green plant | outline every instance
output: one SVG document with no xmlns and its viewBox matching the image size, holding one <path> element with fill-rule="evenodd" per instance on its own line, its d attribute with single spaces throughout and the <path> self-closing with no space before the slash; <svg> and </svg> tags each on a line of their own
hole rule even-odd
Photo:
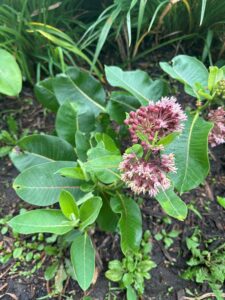
<svg viewBox="0 0 225 300">
<path fill-rule="evenodd" d="M 10 156 L 14 164 L 21 172 L 12 184 L 19 197 L 30 204 L 46 208 L 33 209 L 22 216 L 15 216 L 9 223 L 14 230 L 24 234 L 33 234 L 39 232 L 53 233 L 61 236 L 75 230 L 77 235 L 73 240 L 71 248 L 71 261 L 76 274 L 76 279 L 83 290 L 87 290 L 92 281 L 95 265 L 95 251 L 91 236 L 95 225 L 107 232 L 119 231 L 121 249 L 124 256 L 135 257 L 140 251 L 142 236 L 142 220 L 140 207 L 127 188 L 137 195 L 143 193 L 156 200 L 168 215 L 181 221 L 185 219 L 188 211 L 186 205 L 180 197 L 183 193 L 193 189 L 203 182 L 209 171 L 208 148 L 208 136 L 213 125 L 202 118 L 198 107 L 190 113 L 185 114 L 174 97 L 157 100 L 168 93 L 168 84 L 162 79 L 152 80 L 147 73 L 140 70 L 126 71 L 114 66 L 105 66 L 108 83 L 119 89 L 106 95 L 101 83 L 88 73 L 77 68 L 67 68 L 63 74 L 39 82 L 35 89 L 36 96 L 43 105 L 56 112 L 56 136 L 36 134 L 22 138 L 17 143 L 17 151 L 12 151 Z M 60 208 L 47 208 L 59 202 Z"/>
<path fill-rule="evenodd" d="M 163 241 L 164 244 L 166 249 L 168 249 L 173 245 L 174 241 L 173 239 L 177 237 L 180 233 L 180 231 L 176 230 L 172 230 L 168 232 L 164 229 L 162 229 L 161 232 L 158 233 L 154 235 L 154 238 L 158 241 Z"/>
<path fill-rule="evenodd" d="M 222 289 L 225 278 L 225 244 L 221 243 L 220 245 L 215 247 L 213 243 L 216 239 L 216 238 L 208 240 L 202 240 L 201 233 L 197 228 L 191 237 L 186 238 L 187 247 L 191 254 L 191 258 L 187 262 L 188 268 L 182 275 L 183 278 L 193 280 L 200 284 L 207 283 L 210 287 L 218 300 L 222 300 L 224 296 Z"/>
<path fill-rule="evenodd" d="M 51 43 L 47 43 L 38 33 L 31 34 L 30 32 L 34 27 L 30 24 L 33 22 L 43 23 L 43 25 L 49 24 L 53 27 L 58 27 L 68 32 L 70 36 L 77 40 L 86 28 L 85 22 L 82 22 L 81 18 L 84 14 L 84 10 L 81 5 L 83 1 L 79 0 L 73 1 L 69 0 L 61 1 L 48 0 L 42 1 L 32 0 L 26 1 L 20 0 L 16 1 L 8 0 L 2 0 L 0 10 L 0 46 L 16 57 L 24 77 L 27 81 L 34 84 L 36 77 L 38 81 L 42 74 L 53 76 L 56 72 L 63 71 L 61 63 L 63 55 L 65 63 L 68 62 L 75 64 L 75 59 L 65 50 L 59 47 L 53 47 Z M 88 8 L 88 5 L 83 4 L 83 7 Z"/>
<path fill-rule="evenodd" d="M 145 231 L 143 238 L 141 242 L 141 246 L 139 252 L 135 254 L 131 253 L 131 254 L 127 253 L 127 255 L 121 260 L 123 261 L 117 260 L 110 261 L 108 266 L 109 270 L 104 274 L 108 279 L 114 282 L 118 282 L 121 288 L 127 290 L 127 298 L 128 300 L 132 299 L 136 299 L 136 291 L 139 295 L 143 295 L 144 291 L 144 283 L 145 279 L 149 280 L 151 277 L 149 273 L 152 269 L 156 267 L 156 264 L 150 259 L 151 250 L 150 231 Z"/>
<path fill-rule="evenodd" d="M 28 134 L 28 130 L 24 130 L 20 137 L 19 136 L 19 132 L 18 125 L 13 115 L 11 114 L 9 114 L 6 118 L 7 130 L 1 130 L 0 133 L 0 157 L 4 157 L 4 156 L 8 155 L 15 146 L 20 138 L 24 137 Z"/>
</svg>

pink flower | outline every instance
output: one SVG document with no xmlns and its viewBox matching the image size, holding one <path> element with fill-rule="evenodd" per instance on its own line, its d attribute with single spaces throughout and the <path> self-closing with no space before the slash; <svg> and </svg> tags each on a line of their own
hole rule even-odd
<svg viewBox="0 0 225 300">
<path fill-rule="evenodd" d="M 208 140 L 212 148 L 220 144 L 225 143 L 225 111 L 223 107 L 219 107 L 215 110 L 211 110 L 208 115 L 209 122 L 210 121 L 214 123 L 214 126 L 209 135 L 209 136 Z"/>
<path fill-rule="evenodd" d="M 158 156 L 151 160 L 147 161 L 143 158 L 138 158 L 135 153 L 129 154 L 124 153 L 123 157 L 123 161 L 120 163 L 119 168 L 122 173 L 121 178 L 127 185 L 136 194 L 144 194 L 148 193 L 152 197 L 156 196 L 160 189 L 167 190 L 170 186 L 170 181 L 167 177 L 167 173 L 172 172 L 176 172 L 176 168 L 174 162 L 174 155 L 172 154 L 167 155 L 165 154 Z"/>
<path fill-rule="evenodd" d="M 125 124 L 129 125 L 129 129 L 132 139 L 132 143 L 137 143 L 140 139 L 139 134 L 146 136 L 147 141 L 142 142 L 143 147 L 147 149 L 148 142 L 152 142 L 155 136 L 157 135 L 157 140 L 158 140 L 172 132 L 178 132 L 182 131 L 183 127 L 182 121 L 186 120 L 186 116 L 182 110 L 181 106 L 176 102 L 178 100 L 174 97 L 163 97 L 161 100 L 155 103 L 152 103 L 145 107 L 142 107 L 136 111 L 130 111 L 129 118 L 125 120 Z"/>
</svg>

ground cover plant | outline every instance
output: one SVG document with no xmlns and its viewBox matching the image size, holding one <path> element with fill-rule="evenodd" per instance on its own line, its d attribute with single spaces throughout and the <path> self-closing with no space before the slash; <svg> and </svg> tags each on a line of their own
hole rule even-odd
<svg viewBox="0 0 225 300">
<path fill-rule="evenodd" d="M 40 208 L 28 211 L 12 218 L 9 223 L 13 230 L 21 234 L 52 233 L 70 241 L 64 245 L 70 248 L 70 263 L 75 273 L 74 277 L 84 291 L 90 287 L 94 277 L 96 249 L 92 240 L 92 230 L 96 227 L 107 232 L 119 231 L 121 251 L 124 257 L 122 261 L 112 261 L 106 274 L 109 279 L 122 282 L 120 287 L 127 288 L 127 299 L 133 299 L 144 293 L 144 279 L 150 279 L 149 271 L 156 265 L 148 257 L 149 249 L 141 251 L 146 242 L 146 233 L 143 241 L 141 209 L 136 200 L 137 196 L 144 196 L 143 201 L 157 201 L 168 215 L 182 222 L 187 217 L 188 207 L 181 198 L 183 193 L 195 188 L 204 181 L 209 172 L 208 143 L 213 147 L 224 142 L 224 111 L 222 106 L 218 107 L 223 95 L 220 86 L 224 79 L 223 68 L 212 67 L 209 72 L 202 63 L 195 58 L 183 55 L 175 58 L 173 67 L 161 62 L 161 67 L 176 79 L 184 83 L 186 91 L 196 97 L 196 105 L 185 112 L 174 96 L 166 97 L 169 87 L 163 79 L 152 80 L 147 73 L 139 70 L 133 71 L 126 71 L 114 66 L 105 66 L 107 82 L 120 90 L 107 93 L 107 98 L 101 83 L 85 71 L 75 68 L 68 68 L 64 73 L 38 83 L 35 88 L 36 96 L 42 104 L 56 112 L 55 126 L 57 135 L 35 134 L 22 138 L 10 155 L 14 164 L 21 173 L 14 181 L 13 186 L 20 198 L 32 205 L 50 208 Z M 162 240 L 169 248 L 179 232 L 173 231 L 167 233 L 164 229 L 155 239 Z M 209 112 L 210 105 L 213 109 Z"/>
</svg>

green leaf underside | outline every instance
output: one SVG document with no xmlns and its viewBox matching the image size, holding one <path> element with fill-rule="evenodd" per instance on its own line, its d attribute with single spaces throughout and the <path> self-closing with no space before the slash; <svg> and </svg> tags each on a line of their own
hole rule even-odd
<svg viewBox="0 0 225 300">
<path fill-rule="evenodd" d="M 181 82 L 185 85 L 185 91 L 189 94 L 195 97 L 196 97 L 196 83 L 202 84 L 201 85 L 201 86 L 206 88 L 207 87 L 208 79 L 208 71 L 202 62 L 195 58 L 187 55 L 179 55 L 172 59 L 172 66 L 166 62 L 162 62 L 160 63 L 160 67 L 173 78 Z"/>
<path fill-rule="evenodd" d="M 170 216 L 182 221 L 186 218 L 187 214 L 187 208 L 186 204 L 182 201 L 182 199 L 177 196 L 172 187 L 169 189 L 160 191 L 156 196 L 156 199 L 159 203 L 165 212 Z"/>
<path fill-rule="evenodd" d="M 126 112 L 128 113 L 137 109 L 140 107 L 140 102 L 134 97 L 128 93 L 124 92 L 112 92 L 110 98 L 110 99 L 107 105 L 107 111 L 109 114 L 111 119 L 122 125 L 126 117 Z"/>
<path fill-rule="evenodd" d="M 22 88 L 22 75 L 18 65 L 13 55 L 12 55 L 4 49 L 0 49 L 0 93 L 10 96 L 17 96 L 20 92 Z"/>
<path fill-rule="evenodd" d="M 118 67 L 112 66 L 105 66 L 106 77 L 108 81 L 111 85 L 115 87 L 119 87 L 125 90 L 131 94 L 138 99 L 141 105 L 148 105 L 149 101 L 154 101 L 160 99 L 165 93 L 164 89 L 166 84 L 164 81 L 160 80 L 153 81 L 146 72 L 140 70 L 132 71 L 124 71 Z"/>
<path fill-rule="evenodd" d="M 69 68 L 65 74 L 60 75 L 55 78 L 54 83 L 54 89 L 58 102 L 62 105 L 66 101 L 74 101 L 80 107 L 81 113 L 88 110 L 92 112 L 96 116 L 101 112 L 105 112 L 105 93 L 100 83 L 93 77 L 86 72 L 80 70 L 76 68 Z"/>
<path fill-rule="evenodd" d="M 111 85 L 115 87 L 119 87 L 125 90 L 137 98 L 141 104 L 142 105 L 146 105 L 149 103 L 151 95 L 151 85 L 153 81 L 150 78 L 146 72 L 140 70 L 132 71 L 124 71 L 118 67 L 112 66 L 105 66 L 105 69 L 106 77 L 108 81 Z"/>
<path fill-rule="evenodd" d="M 83 181 L 67 178 L 61 176 L 56 172 L 60 169 L 64 167 L 71 167 L 75 164 L 72 162 L 51 162 L 35 166 L 27 169 L 18 176 L 13 183 L 13 187 L 16 191 L 17 195 L 25 201 L 31 204 L 41 206 L 47 206 L 53 204 L 57 202 L 61 191 L 66 190 L 70 192 L 77 200 L 85 194 L 80 190 L 80 186 Z"/>
<path fill-rule="evenodd" d="M 41 164 L 50 162 L 54 162 L 55 161 L 51 159 L 40 155 L 35 153 L 30 153 L 26 151 L 18 151 L 17 147 L 16 149 L 15 147 L 10 153 L 10 158 L 16 168 L 21 172 L 29 168 L 29 167 Z"/>
<path fill-rule="evenodd" d="M 127 252 L 132 251 L 137 252 L 139 248 L 141 240 L 142 234 L 142 224 L 141 213 L 139 207 L 136 202 L 132 199 L 121 195 L 116 196 L 118 197 L 113 197 L 110 202 L 113 212 L 121 214 L 121 216 L 118 224 L 120 229 L 121 239 L 121 248 L 125 256 Z"/>
<path fill-rule="evenodd" d="M 55 94 L 53 90 L 53 84 L 54 78 L 48 78 L 44 80 L 39 82 L 36 84 L 34 89 L 35 95 L 38 101 L 45 107 L 55 112 L 58 110 L 59 106 L 59 104 L 56 98 Z"/>
<path fill-rule="evenodd" d="M 56 129 L 58 136 L 64 139 L 74 146 L 75 144 L 75 135 L 78 129 L 79 130 L 85 133 L 93 131 L 95 128 L 95 117 L 92 111 L 88 109 L 81 109 L 78 104 L 73 101 L 65 101 L 60 107 L 57 113 L 56 118 Z"/>
<path fill-rule="evenodd" d="M 26 137 L 22 138 L 17 144 L 22 151 L 18 151 L 16 148 L 11 154 L 11 157 L 13 162 L 18 169 L 22 171 L 32 166 L 37 165 L 43 163 L 54 161 L 72 161 L 76 160 L 75 152 L 73 148 L 69 143 L 64 140 L 60 138 L 55 136 L 34 134 Z"/>
<path fill-rule="evenodd" d="M 108 200 L 103 198 L 103 204 L 100 211 L 97 221 L 98 225 L 99 226 L 101 230 L 103 230 L 107 232 L 114 232 L 116 229 L 118 221 L 118 214 L 114 213 L 111 208 L 110 204 Z"/>
<path fill-rule="evenodd" d="M 70 221 L 64 217 L 60 210 L 46 209 L 36 209 L 38 210 L 29 211 L 15 217 L 9 221 L 9 225 L 17 232 L 23 234 L 30 234 L 42 232 L 51 233 L 61 235 L 66 233 L 73 229 Z"/>
<path fill-rule="evenodd" d="M 203 182 L 209 171 L 208 148 L 208 135 L 213 125 L 210 123 L 205 121 L 200 117 L 196 114 L 195 116 L 188 116 L 188 119 L 185 123 L 185 127 L 182 134 L 170 144 L 166 149 L 166 153 L 174 153 L 175 157 L 175 164 L 178 169 L 176 173 L 172 174 L 170 176 L 176 189 L 181 193 L 188 191 L 196 187 Z"/>
<path fill-rule="evenodd" d="M 84 291 L 88 289 L 91 284 L 94 275 L 95 265 L 95 254 L 93 246 L 90 237 L 89 237 L 86 232 L 84 235 L 81 235 L 75 238 L 72 244 L 71 249 L 71 259 L 76 276 L 78 283 L 80 286 Z"/>
</svg>

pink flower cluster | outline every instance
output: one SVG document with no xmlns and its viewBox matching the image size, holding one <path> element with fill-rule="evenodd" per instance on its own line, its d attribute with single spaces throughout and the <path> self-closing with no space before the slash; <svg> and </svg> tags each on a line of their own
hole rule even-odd
<svg viewBox="0 0 225 300">
<path fill-rule="evenodd" d="M 208 115 L 208 120 L 214 123 L 214 126 L 209 135 L 209 139 L 208 139 L 211 146 L 212 147 L 214 147 L 220 144 L 225 143 L 225 111 L 223 107 L 220 107 L 215 110 L 211 110 Z"/>
<path fill-rule="evenodd" d="M 156 196 L 160 188 L 164 189 L 168 189 L 170 186 L 170 180 L 166 177 L 166 173 L 171 172 L 175 172 L 176 170 L 174 163 L 174 158 L 173 154 L 165 155 L 165 154 L 158 158 L 151 161 L 147 161 L 143 158 L 139 158 L 133 153 L 131 154 L 124 154 L 122 163 L 121 163 L 119 168 L 122 173 L 121 179 L 130 187 L 135 194 L 147 193 L 152 197 Z"/>
<path fill-rule="evenodd" d="M 136 111 L 129 114 L 129 118 L 126 119 L 125 122 L 129 127 L 129 129 L 133 143 L 138 143 L 139 139 L 139 133 L 146 136 L 149 142 L 153 141 L 156 135 L 158 139 L 159 139 L 173 132 L 180 132 L 183 128 L 182 121 L 186 120 L 186 116 L 182 110 L 181 106 L 176 102 L 178 100 L 174 97 L 169 98 L 164 96 L 160 101 L 151 104 L 145 107 L 142 107 Z M 142 141 L 143 148 L 146 148 L 148 143 Z"/>
<path fill-rule="evenodd" d="M 138 194 L 142 193 L 144 194 L 148 193 L 152 197 L 156 196 L 160 189 L 167 190 L 170 186 L 170 181 L 167 177 L 168 172 L 176 172 L 176 170 L 173 153 L 168 155 L 164 154 L 160 155 L 160 151 L 164 149 L 162 145 L 156 143 L 162 138 L 173 132 L 180 132 L 183 128 L 182 121 L 186 120 L 186 116 L 177 102 L 175 97 L 165 97 L 156 103 L 152 103 L 145 107 L 142 107 L 135 112 L 131 112 L 125 122 L 129 127 L 129 129 L 133 143 L 138 143 L 140 140 L 144 151 L 144 155 L 140 158 L 134 153 L 123 155 L 123 160 L 120 164 L 119 168 L 122 174 L 121 178 L 134 193 Z"/>
</svg>

